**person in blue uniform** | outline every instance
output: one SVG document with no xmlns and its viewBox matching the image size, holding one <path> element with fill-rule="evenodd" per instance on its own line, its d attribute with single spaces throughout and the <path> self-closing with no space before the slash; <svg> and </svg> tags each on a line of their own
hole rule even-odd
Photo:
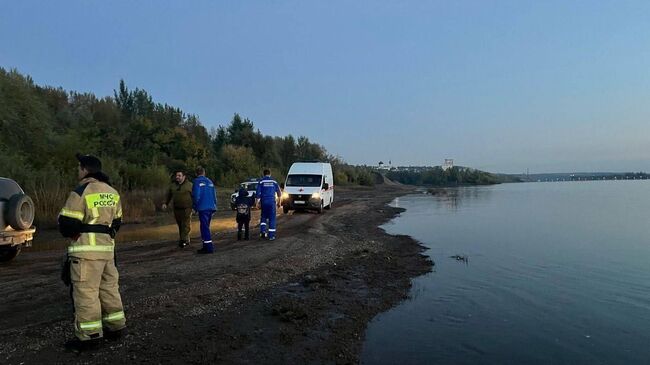
<svg viewBox="0 0 650 365">
<path fill-rule="evenodd" d="M 212 216 L 217 210 L 216 188 L 211 180 L 205 176 L 206 172 L 203 167 L 197 167 L 196 172 L 197 176 L 193 183 L 192 193 L 193 205 L 194 210 L 198 212 L 201 236 L 203 243 L 203 247 L 197 251 L 200 254 L 208 254 L 214 252 L 214 246 L 212 240 L 210 229 L 210 224 Z"/>
<path fill-rule="evenodd" d="M 267 237 L 267 229 L 268 231 L 268 240 L 274 240 L 276 235 L 276 206 L 280 205 L 281 191 L 277 182 L 272 179 L 270 170 L 266 168 L 263 172 L 264 176 L 259 180 L 256 191 L 257 203 L 261 208 L 260 237 L 265 238 Z"/>
</svg>

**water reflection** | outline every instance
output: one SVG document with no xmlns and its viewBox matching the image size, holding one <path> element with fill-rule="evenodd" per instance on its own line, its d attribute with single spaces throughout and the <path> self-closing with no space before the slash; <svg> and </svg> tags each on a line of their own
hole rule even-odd
<svg viewBox="0 0 650 365">
<path fill-rule="evenodd" d="M 434 203 L 441 205 L 440 207 L 449 211 L 454 211 L 460 209 L 465 205 L 471 205 L 477 202 L 489 200 L 492 193 L 492 189 L 484 187 L 455 187 L 451 188 L 431 188 L 426 190 L 425 194 L 436 198 Z"/>
<path fill-rule="evenodd" d="M 626 184 L 607 183 L 561 184 L 507 184 L 490 187 L 452 189 L 441 195 L 409 195 L 400 199 L 399 204 L 407 210 L 384 227 L 389 233 L 411 235 L 427 247 L 426 253 L 436 261 L 435 271 L 414 280 L 410 300 L 374 319 L 367 329 L 361 363 L 374 364 L 474 364 L 478 363 L 573 364 L 644 364 L 650 355 L 650 268 L 650 247 L 647 243 L 650 227 L 647 223 L 647 208 L 650 204 L 650 181 L 639 181 Z"/>
<path fill-rule="evenodd" d="M 487 201 L 492 193 L 491 189 L 483 187 L 452 187 L 450 188 L 436 188 L 422 189 L 418 190 L 416 194 L 409 195 L 409 197 L 414 196 L 421 196 L 423 195 L 437 198 L 433 201 L 441 206 L 439 207 L 449 210 L 456 210 L 462 208 L 463 205 L 467 204 L 471 205 L 478 201 Z M 401 203 L 403 199 L 397 197 L 388 205 L 398 208 L 402 207 Z"/>
</svg>

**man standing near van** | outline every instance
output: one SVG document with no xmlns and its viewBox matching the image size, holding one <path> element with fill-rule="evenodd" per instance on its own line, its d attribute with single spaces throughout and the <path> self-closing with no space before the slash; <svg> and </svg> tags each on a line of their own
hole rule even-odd
<svg viewBox="0 0 650 365">
<path fill-rule="evenodd" d="M 258 183 L 256 191 L 256 194 L 258 201 L 257 205 L 261 207 L 260 237 L 265 238 L 267 237 L 267 224 L 268 226 L 268 239 L 272 241 L 275 239 L 276 231 L 276 206 L 280 206 L 281 191 L 277 182 L 271 178 L 271 173 L 269 169 L 265 169 L 263 172 L 264 176 Z"/>
<path fill-rule="evenodd" d="M 197 177 L 193 182 L 192 196 L 193 200 L 193 208 L 197 211 L 199 216 L 201 236 L 203 241 L 203 247 L 196 252 L 200 254 L 210 254 L 214 252 L 214 247 L 211 236 L 210 228 L 210 224 L 212 216 L 217 210 L 217 205 L 216 190 L 212 181 L 204 175 L 207 173 L 203 167 L 198 167 L 196 170 Z"/>
<path fill-rule="evenodd" d="M 190 244 L 190 240 L 192 205 L 193 207 L 192 193 L 193 185 L 187 178 L 184 171 L 175 171 L 175 182 L 169 188 L 166 201 L 162 206 L 163 210 L 166 210 L 168 205 L 173 201 L 174 209 L 174 216 L 179 229 L 179 247 L 183 248 Z"/>
</svg>

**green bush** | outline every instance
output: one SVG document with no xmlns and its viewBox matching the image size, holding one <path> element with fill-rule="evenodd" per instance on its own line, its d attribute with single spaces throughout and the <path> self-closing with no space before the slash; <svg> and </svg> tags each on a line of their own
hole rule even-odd
<svg viewBox="0 0 650 365">
<path fill-rule="evenodd" d="M 334 184 L 337 185 L 343 186 L 345 185 L 349 185 L 348 175 L 343 171 L 335 171 L 334 174 Z"/>
<path fill-rule="evenodd" d="M 363 186 L 374 186 L 375 184 L 375 179 L 371 172 L 367 171 L 368 170 L 364 170 L 358 173 L 358 183 Z"/>
</svg>

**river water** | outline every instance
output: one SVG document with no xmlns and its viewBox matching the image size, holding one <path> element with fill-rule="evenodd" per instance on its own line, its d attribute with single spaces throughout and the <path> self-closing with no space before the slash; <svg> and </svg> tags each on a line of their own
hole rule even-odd
<svg viewBox="0 0 650 365">
<path fill-rule="evenodd" d="M 444 196 L 417 194 L 399 198 L 392 203 L 408 210 L 383 227 L 390 234 L 407 234 L 422 242 L 435 264 L 433 272 L 414 279 L 410 298 L 395 308 L 376 317 L 367 329 L 362 358 L 363 364 L 650 364 L 650 181 L 620 181 L 510 184 L 454 189 Z M 467 262 L 449 257 L 454 255 L 467 256 Z"/>
</svg>

